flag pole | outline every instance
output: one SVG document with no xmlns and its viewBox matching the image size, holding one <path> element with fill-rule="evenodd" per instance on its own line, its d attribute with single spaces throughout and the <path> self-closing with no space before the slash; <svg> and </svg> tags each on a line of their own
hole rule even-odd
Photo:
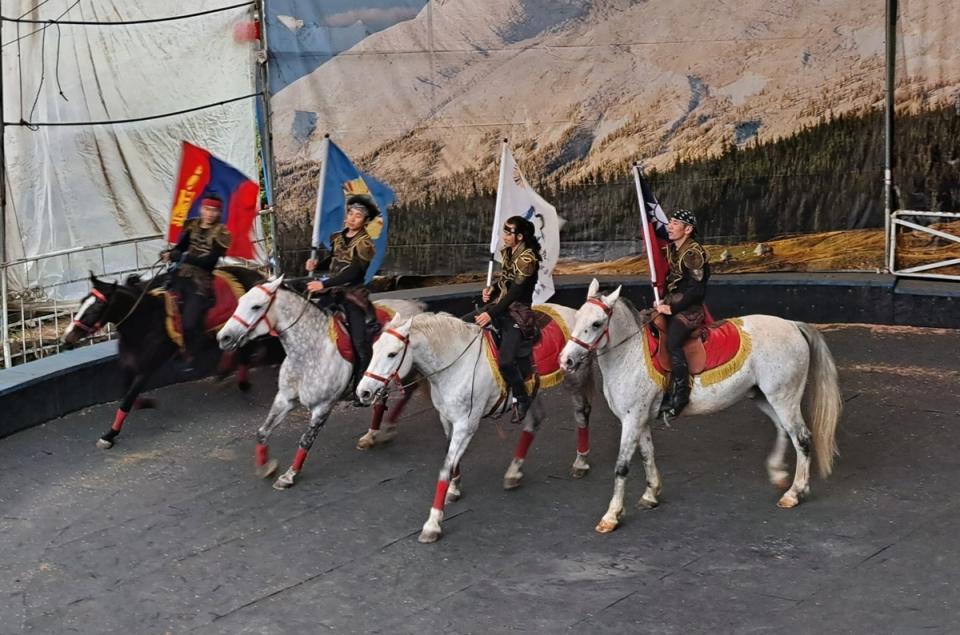
<svg viewBox="0 0 960 635">
<path fill-rule="evenodd" d="M 320 245 L 317 239 L 318 231 L 321 221 L 324 188 L 325 180 L 329 158 L 329 152 L 330 136 L 327 132 L 324 136 L 321 147 L 321 153 L 322 161 L 319 176 L 319 181 L 318 192 L 315 215 L 311 240 L 311 259 L 318 260 L 319 249 Z M 319 272 L 315 269 L 311 273 L 311 277 L 315 278 L 319 278 Z"/>
<path fill-rule="evenodd" d="M 654 305 L 659 304 L 660 300 L 657 285 L 656 272 L 654 264 L 652 236 L 650 234 L 650 224 L 648 220 L 646 206 L 644 201 L 640 179 L 640 168 L 639 163 L 634 162 L 634 176 L 636 189 L 641 212 L 641 224 L 643 232 L 645 248 L 647 257 L 654 297 Z"/>
<path fill-rule="evenodd" d="M 508 149 L 508 139 L 504 137 L 502 144 L 498 182 L 497 197 L 495 206 L 494 219 L 491 237 L 490 252 L 486 282 L 487 287 L 491 286 L 492 282 L 493 265 L 495 258 L 495 252 L 498 236 L 500 214 L 502 207 L 502 193 L 506 184 L 505 179 L 507 178 L 505 166 Z"/>
</svg>

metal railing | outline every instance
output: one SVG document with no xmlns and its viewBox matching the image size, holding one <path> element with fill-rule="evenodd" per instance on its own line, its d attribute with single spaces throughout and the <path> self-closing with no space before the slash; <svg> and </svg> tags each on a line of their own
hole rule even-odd
<svg viewBox="0 0 960 635">
<path fill-rule="evenodd" d="M 80 301 L 89 291 L 88 272 L 118 280 L 130 274 L 151 275 L 157 272 L 157 257 L 161 249 L 167 245 L 164 234 L 154 234 L 125 240 L 67 249 L 0 264 L 0 289 L 3 368 L 59 353 L 63 334 L 72 321 Z M 254 243 L 269 261 L 274 257 L 272 235 L 273 209 L 259 211 L 261 230 Z M 85 339 L 87 345 L 115 338 L 115 331 L 108 324 L 99 334 Z M 54 276 L 42 264 L 52 262 L 60 259 Z M 17 282 L 18 291 L 10 293 L 11 280 Z M 117 250 L 126 251 L 121 254 L 111 253 Z"/>
<path fill-rule="evenodd" d="M 960 258 L 952 258 L 930 262 L 902 268 L 897 268 L 898 244 L 898 227 L 922 233 L 951 242 L 960 244 L 960 236 L 904 219 L 905 218 L 925 218 L 932 219 L 936 218 L 960 220 L 960 213 L 898 210 L 891 214 L 891 227 L 889 248 L 890 260 L 888 264 L 890 272 L 896 276 L 926 278 L 947 280 L 960 281 L 960 274 L 940 273 L 935 273 L 934 270 L 960 265 Z"/>
<path fill-rule="evenodd" d="M 0 300 L 2 304 L 2 343 L 4 368 L 59 352 L 61 348 L 60 338 L 72 320 L 81 298 L 85 296 L 89 288 L 88 277 L 90 271 L 99 276 L 120 277 L 131 274 L 144 274 L 152 272 L 155 262 L 142 255 L 142 249 L 156 255 L 163 245 L 161 233 L 130 239 L 62 250 L 0 264 Z M 133 266 L 113 266 L 111 262 L 119 259 L 110 251 L 133 249 Z M 89 343 L 110 339 L 115 335 L 108 326 L 102 333 L 89 339 Z M 18 291 L 9 292 L 10 281 L 15 281 Z M 125 253 L 122 262 L 130 263 L 129 253 Z M 54 275 L 49 270 L 55 267 L 58 273 Z"/>
</svg>

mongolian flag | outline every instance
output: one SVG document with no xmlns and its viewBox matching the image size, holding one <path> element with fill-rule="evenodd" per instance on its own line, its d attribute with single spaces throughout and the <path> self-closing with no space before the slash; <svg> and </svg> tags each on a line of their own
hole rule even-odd
<svg viewBox="0 0 960 635">
<path fill-rule="evenodd" d="M 209 151 L 183 141 L 180 167 L 167 236 L 168 243 L 176 243 L 186 220 L 199 217 L 201 199 L 209 194 L 217 195 L 223 203 L 221 220 L 231 232 L 232 242 L 227 256 L 255 260 L 256 252 L 253 242 L 253 223 L 258 211 L 259 197 L 259 186 L 234 167 L 214 156 Z"/>
<path fill-rule="evenodd" d="M 315 251 L 322 245 L 329 250 L 331 246 L 331 235 L 344 229 L 345 207 L 347 196 L 362 195 L 372 197 L 380 212 L 367 225 L 366 230 L 375 245 L 375 254 L 366 273 L 365 281 L 370 282 L 380 267 L 387 249 L 388 207 L 396 197 L 390 187 L 357 169 L 344 152 L 327 137 L 321 155 L 321 165 L 312 242 Z"/>
<path fill-rule="evenodd" d="M 669 267 L 666 259 L 665 250 L 670 243 L 667 228 L 668 218 L 643 177 L 639 165 L 634 164 L 635 183 L 639 202 L 643 215 L 641 221 L 651 278 L 656 300 L 663 299 L 665 292 L 666 278 Z"/>
</svg>

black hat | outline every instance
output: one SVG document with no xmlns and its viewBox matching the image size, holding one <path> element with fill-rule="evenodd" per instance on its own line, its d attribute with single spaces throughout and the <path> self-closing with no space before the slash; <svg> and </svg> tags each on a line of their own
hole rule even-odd
<svg viewBox="0 0 960 635">
<path fill-rule="evenodd" d="M 366 213 L 368 222 L 380 214 L 380 211 L 372 197 L 365 195 L 352 195 L 347 197 L 346 202 L 346 210 L 353 208 L 362 208 Z"/>
<path fill-rule="evenodd" d="M 676 219 L 692 227 L 696 228 L 697 220 L 695 215 L 692 211 L 685 209 L 678 209 L 672 213 L 672 218 Z"/>
</svg>

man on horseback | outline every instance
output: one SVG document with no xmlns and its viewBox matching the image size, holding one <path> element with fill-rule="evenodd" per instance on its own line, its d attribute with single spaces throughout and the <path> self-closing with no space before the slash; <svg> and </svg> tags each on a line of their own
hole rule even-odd
<svg viewBox="0 0 960 635">
<path fill-rule="evenodd" d="M 524 379 L 532 370 L 529 354 L 530 346 L 526 346 L 526 354 L 521 357 L 523 344 L 530 344 L 536 335 L 535 316 L 531 308 L 533 294 L 537 283 L 540 263 L 540 246 L 535 236 L 535 228 L 531 222 L 518 215 L 508 218 L 503 228 L 503 248 L 501 252 L 501 267 L 496 284 L 497 298 L 491 302 L 494 290 L 493 286 L 484 288 L 482 295 L 484 306 L 465 317 L 482 327 L 494 324 L 501 334 L 501 342 L 499 352 L 499 368 L 516 401 L 513 422 L 517 423 L 523 420 L 532 401 L 526 390 Z"/>
<path fill-rule="evenodd" d="M 345 228 L 331 237 L 332 248 L 330 256 L 322 262 L 314 258 L 307 259 L 306 270 L 311 273 L 326 268 L 330 276 L 308 282 L 307 291 L 321 294 L 318 304 L 325 307 L 339 306 L 345 314 L 350 335 L 356 355 L 352 385 L 354 391 L 368 365 L 372 355 L 372 340 L 379 328 L 374 307 L 369 298 L 369 291 L 364 284 L 366 273 L 375 254 L 375 246 L 365 227 L 380 213 L 372 198 L 364 195 L 354 195 L 347 198 L 346 207 Z M 354 393 L 354 403 L 359 404 Z"/>
<path fill-rule="evenodd" d="M 683 345 L 693 331 L 702 325 L 705 317 L 704 302 L 710 271 L 707 253 L 696 239 L 696 218 L 692 211 L 681 209 L 674 212 L 667 226 L 670 243 L 667 248 L 667 260 L 670 268 L 667 277 L 667 296 L 655 307 L 658 312 L 666 316 L 668 324 L 666 342 L 671 364 L 671 381 L 660 408 L 660 416 L 676 417 L 688 403 L 690 391 L 689 371 Z"/>
<path fill-rule="evenodd" d="M 161 253 L 161 260 L 174 263 L 170 282 L 172 290 L 176 292 L 180 306 L 185 351 L 184 360 L 189 369 L 203 341 L 205 316 L 213 298 L 213 271 L 221 257 L 225 256 L 233 237 L 221 221 L 222 200 L 214 194 L 209 194 L 202 199 L 199 218 L 187 220 L 174 247 Z"/>
</svg>

